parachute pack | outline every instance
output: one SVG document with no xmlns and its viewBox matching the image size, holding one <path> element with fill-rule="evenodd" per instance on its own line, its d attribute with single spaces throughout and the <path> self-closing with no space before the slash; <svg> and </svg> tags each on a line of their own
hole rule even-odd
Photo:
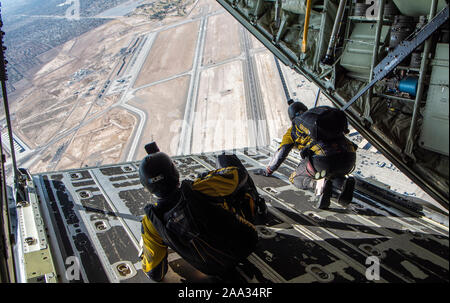
<svg viewBox="0 0 450 303">
<path fill-rule="evenodd" d="M 202 196 L 202 199 L 212 201 L 219 204 L 225 209 L 238 214 L 247 220 L 252 222 L 255 215 L 255 202 L 257 198 L 257 192 L 247 185 L 248 175 L 243 173 L 236 167 L 228 167 L 215 170 L 208 173 L 207 175 L 195 180 L 192 185 L 192 189 L 198 196 Z"/>
<path fill-rule="evenodd" d="M 211 197 L 224 199 L 233 195 L 245 180 L 239 180 L 239 172 L 237 167 L 228 167 L 226 168 L 221 168 L 210 172 L 204 176 L 195 180 L 192 185 L 193 190 L 208 196 Z"/>
<path fill-rule="evenodd" d="M 183 181 L 181 185 L 182 197 L 175 207 L 166 213 L 161 223 L 165 225 L 162 237 L 170 246 L 195 267 L 207 274 L 217 274 L 235 266 L 239 261 L 246 257 L 255 249 L 258 237 L 255 227 L 244 217 L 249 210 L 244 210 L 242 206 L 251 204 L 250 197 L 241 192 L 238 167 L 229 167 L 212 171 L 206 175 L 194 181 Z"/>
<path fill-rule="evenodd" d="M 344 112 L 338 109 L 327 106 L 322 106 L 313 108 L 292 120 L 294 124 L 299 126 L 303 130 L 309 131 L 308 135 L 315 141 L 329 141 L 343 136 L 348 130 L 348 121 Z"/>
</svg>

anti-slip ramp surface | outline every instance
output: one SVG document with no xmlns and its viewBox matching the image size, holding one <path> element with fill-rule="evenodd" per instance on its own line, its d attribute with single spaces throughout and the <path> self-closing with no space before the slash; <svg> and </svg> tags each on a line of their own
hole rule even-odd
<svg viewBox="0 0 450 303">
<path fill-rule="evenodd" d="M 295 158 L 289 157 L 272 178 L 255 175 L 253 171 L 266 166 L 273 152 L 270 148 L 238 150 L 234 151 L 249 171 L 258 189 L 269 205 L 268 217 L 258 219 L 257 227 L 260 238 L 257 250 L 248 257 L 254 276 L 249 282 L 273 282 L 277 283 L 294 282 L 368 282 L 372 283 L 448 281 L 449 253 L 448 228 L 430 220 L 402 212 L 379 202 L 376 196 L 364 197 L 355 194 L 353 201 L 346 209 L 332 201 L 330 210 L 318 210 L 313 207 L 313 193 L 299 190 L 289 184 L 288 177 L 297 165 Z M 113 165 L 39 174 L 33 176 L 58 273 L 62 280 L 73 282 L 150 282 L 142 271 L 139 257 L 140 223 L 145 205 L 154 199 L 140 184 L 138 173 L 139 161 Z M 169 250 L 169 271 L 163 282 L 211 282 L 216 281 L 199 272 L 188 264 L 176 253 Z M 194 179 L 198 174 L 213 169 L 215 164 L 215 154 L 173 157 L 182 179 Z M 73 270 L 71 260 L 79 260 L 80 274 L 78 281 L 65 271 Z M 374 274 L 374 266 L 379 265 L 379 280 Z"/>
</svg>

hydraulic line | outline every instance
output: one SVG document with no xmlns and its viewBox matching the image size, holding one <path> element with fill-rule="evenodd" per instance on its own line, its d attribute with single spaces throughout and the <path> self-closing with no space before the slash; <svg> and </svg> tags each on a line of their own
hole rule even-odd
<svg viewBox="0 0 450 303">
<path fill-rule="evenodd" d="M 302 52 L 306 54 L 307 42 L 310 16 L 311 12 L 311 8 L 312 0 L 307 0 L 307 4 L 305 17 L 304 26 L 303 38 L 302 45 Z"/>
</svg>

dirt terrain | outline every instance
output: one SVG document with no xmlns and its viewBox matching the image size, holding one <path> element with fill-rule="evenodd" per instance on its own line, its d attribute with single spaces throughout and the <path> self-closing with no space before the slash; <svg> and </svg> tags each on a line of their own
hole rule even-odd
<svg viewBox="0 0 450 303">
<path fill-rule="evenodd" d="M 187 96 L 190 77 L 184 76 L 146 88 L 137 91 L 136 97 L 128 103 L 147 112 L 147 118 L 144 129 L 141 135 L 140 142 L 137 148 L 137 153 L 134 159 L 142 159 L 146 154 L 144 145 L 152 141 L 156 141 L 160 149 L 170 155 L 175 155 L 177 150 L 177 146 L 179 139 L 181 125 L 184 116 L 186 96 Z"/>
<path fill-rule="evenodd" d="M 196 110 L 195 121 L 193 127 L 192 152 L 195 153 L 227 149 L 239 148 L 248 146 L 248 125 L 243 78 L 242 64 L 239 60 L 234 62 L 207 69 L 201 73 L 201 77 Z"/>
<path fill-rule="evenodd" d="M 47 63 L 37 72 L 24 90 L 15 96 L 12 105 L 14 133 L 22 139 L 30 148 L 38 151 L 29 165 L 32 173 L 40 171 L 71 168 L 124 161 L 133 153 L 133 159 L 141 159 L 145 154 L 144 145 L 154 139 L 162 149 L 172 155 L 176 154 L 183 128 L 186 124 L 187 103 L 193 111 L 192 118 L 191 153 L 246 147 L 250 143 L 249 116 L 245 90 L 244 59 L 240 24 L 214 0 L 199 0 L 185 8 L 185 14 L 174 13 L 161 20 L 151 20 L 145 14 L 121 17 L 67 42 L 41 56 Z M 262 44 L 250 35 L 251 56 L 254 60 L 269 128 L 270 137 L 278 137 L 284 130 L 287 117 L 278 75 L 271 54 L 263 52 Z M 132 74 L 135 80 L 133 87 L 107 91 L 112 84 L 121 84 L 118 72 L 122 63 L 136 62 L 136 57 L 142 58 L 142 67 Z M 139 39 L 155 37 L 147 52 L 133 52 L 133 44 Z M 135 149 L 130 149 L 133 140 L 138 140 Z M 126 103 L 137 110 L 121 107 Z M 119 75 L 132 75 L 123 70 Z"/>
<path fill-rule="evenodd" d="M 192 63 L 197 37 L 199 22 L 189 22 L 189 23 L 172 28 L 158 33 L 153 45 L 136 82 L 134 86 L 136 88 L 146 84 L 188 71 L 192 68 Z"/>
<path fill-rule="evenodd" d="M 203 65 L 208 65 L 223 61 L 227 59 L 237 57 L 241 52 L 238 29 L 239 24 L 229 13 L 224 13 L 215 16 L 211 16 L 208 20 L 206 39 L 203 61 Z"/>
<path fill-rule="evenodd" d="M 122 154 L 136 123 L 136 118 L 123 109 L 114 108 L 79 130 L 68 147 L 66 152 L 62 157 L 56 168 L 62 170 L 79 165 L 79 167 L 88 166 L 94 166 L 119 162 L 123 158 Z"/>
<path fill-rule="evenodd" d="M 38 160 L 31 165 L 27 167 L 31 173 L 38 173 L 52 171 L 56 171 L 56 163 L 60 158 L 69 144 L 70 138 L 67 137 L 62 139 L 55 142 L 47 149 L 41 153 L 38 154 Z M 79 167 L 78 165 L 73 167 Z"/>
<path fill-rule="evenodd" d="M 285 96 L 279 75 L 276 66 L 273 54 L 270 51 L 266 50 L 255 54 L 255 59 L 259 77 L 267 121 L 267 125 L 270 138 L 281 138 L 289 127 L 291 123 L 287 115 L 287 108 Z"/>
<path fill-rule="evenodd" d="M 266 48 L 255 36 L 251 35 L 252 50 L 253 49 L 266 49 Z"/>
<path fill-rule="evenodd" d="M 15 132 L 33 147 L 45 145 L 56 135 L 79 124 L 87 114 L 104 109 L 109 105 L 108 100 L 101 102 L 97 102 L 97 94 L 108 77 L 114 65 L 111 65 L 121 48 L 125 46 L 133 33 L 126 34 L 128 27 L 119 21 L 113 21 L 96 29 L 64 44 L 59 54 L 36 74 L 33 80 L 33 87 L 22 93 L 20 97 L 16 99 L 12 106 L 12 111 L 16 112 L 16 119 L 14 120 Z"/>
</svg>

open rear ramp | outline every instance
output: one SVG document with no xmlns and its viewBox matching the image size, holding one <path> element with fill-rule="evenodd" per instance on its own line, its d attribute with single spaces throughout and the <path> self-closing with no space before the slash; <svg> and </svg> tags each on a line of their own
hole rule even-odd
<svg viewBox="0 0 450 303">
<path fill-rule="evenodd" d="M 272 178 L 254 175 L 254 170 L 266 166 L 274 150 L 268 148 L 248 149 L 233 151 L 241 160 L 250 173 L 269 206 L 269 215 L 264 219 L 260 219 L 257 226 L 260 238 L 257 250 L 248 257 L 254 276 L 251 280 L 243 273 L 243 277 L 250 282 L 273 282 L 277 283 L 294 282 L 448 282 L 449 252 L 448 219 L 441 224 L 426 217 L 424 208 L 405 207 L 401 210 L 386 203 L 386 196 L 381 188 L 370 189 L 362 180 L 358 180 L 353 201 L 346 209 L 332 201 L 331 209 L 325 211 L 313 208 L 313 193 L 298 190 L 289 183 L 288 178 L 297 165 L 297 158 L 290 156 Z M 138 170 L 139 161 L 105 166 L 91 167 L 32 175 L 28 183 L 28 195 L 39 197 L 28 204 L 18 208 L 17 215 L 24 224 L 20 229 L 25 255 L 50 247 L 57 280 L 65 282 L 150 282 L 142 271 L 139 257 L 140 223 L 144 207 L 153 197 L 143 189 L 139 181 Z M 191 267 L 175 252 L 169 250 L 169 271 L 163 282 L 211 282 L 215 281 Z M 195 178 L 197 174 L 213 169 L 215 162 L 215 154 L 195 155 L 173 157 L 182 178 Z M 24 220 L 27 206 L 33 208 L 35 221 L 42 222 L 46 232 L 28 245 L 24 240 L 32 237 L 29 220 Z M 28 281 L 48 279 L 48 272 L 31 269 L 26 263 L 24 269 Z M 80 270 L 79 280 L 73 278 L 73 267 L 79 260 Z M 379 264 L 379 278 L 371 268 L 375 263 Z"/>
</svg>

